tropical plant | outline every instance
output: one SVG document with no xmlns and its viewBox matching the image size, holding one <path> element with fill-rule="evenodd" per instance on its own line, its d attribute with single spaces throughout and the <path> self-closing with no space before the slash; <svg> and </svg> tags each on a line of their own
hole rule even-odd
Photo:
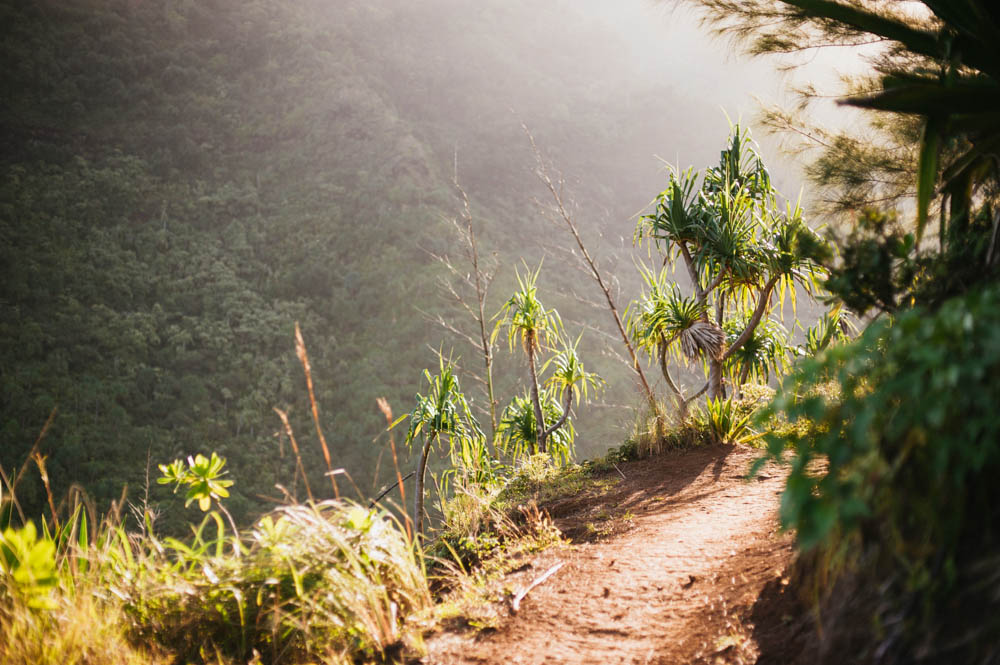
<svg viewBox="0 0 1000 665">
<path fill-rule="evenodd" d="M 836 307 L 825 314 L 812 326 L 805 331 L 805 339 L 803 344 L 797 348 L 799 355 L 814 356 L 832 345 L 848 342 L 857 334 L 857 328 L 850 319 L 847 313 L 843 307 Z"/>
<path fill-rule="evenodd" d="M 529 458 L 538 451 L 537 444 L 538 430 L 534 407 L 534 402 L 529 394 L 515 396 L 507 406 L 502 414 L 498 429 L 499 445 L 515 462 Z M 565 409 L 559 405 L 556 394 L 550 389 L 542 389 L 539 394 L 544 416 L 547 422 L 563 421 L 562 425 L 550 433 L 546 453 L 554 460 L 566 463 L 572 456 L 575 431 L 572 419 L 567 417 L 568 405 Z"/>
<path fill-rule="evenodd" d="M 779 321 L 768 318 L 761 321 L 744 343 L 728 360 L 725 367 L 726 374 L 734 388 L 735 397 L 739 398 L 741 386 L 751 381 L 758 383 L 768 383 L 772 370 L 782 373 L 787 369 L 790 350 L 788 332 Z M 726 322 L 725 330 L 730 345 L 747 325 L 743 318 L 735 317 Z"/>
<path fill-rule="evenodd" d="M 630 332 L 639 345 L 658 360 L 666 382 L 674 395 L 682 418 L 686 417 L 688 402 L 704 393 L 712 400 L 725 396 L 724 378 L 768 372 L 783 365 L 772 323 L 759 332 L 762 321 L 769 319 L 775 298 L 783 305 L 787 296 L 794 307 L 797 287 L 813 295 L 824 272 L 818 263 L 830 250 L 803 221 L 801 207 L 789 204 L 779 209 L 777 194 L 749 131 L 735 126 L 718 164 L 708 169 L 699 184 L 699 174 L 691 170 L 670 172 L 667 188 L 656 197 L 654 212 L 641 216 L 635 231 L 636 243 L 650 240 L 663 251 L 665 263 L 683 263 L 694 292 L 691 296 L 683 296 L 678 286 L 670 282 L 664 269 L 657 273 L 647 268 L 640 269 L 646 284 L 642 300 L 630 306 Z M 703 360 L 708 376 L 704 387 L 686 398 L 671 375 L 667 360 L 670 347 L 677 342 L 686 358 Z"/>
<path fill-rule="evenodd" d="M 433 444 L 447 438 L 449 451 L 454 451 L 456 446 L 472 445 L 485 448 L 485 437 L 463 393 L 452 363 L 439 354 L 439 373 L 434 377 L 425 368 L 424 375 L 428 384 L 427 396 L 417 394 L 415 407 L 408 416 L 410 420 L 405 442 L 409 447 L 423 433 L 417 469 L 413 520 L 417 534 L 423 536 L 424 485 L 428 457 Z"/>
<path fill-rule="evenodd" d="M 203 455 L 188 456 L 186 463 L 181 460 L 175 460 L 169 464 L 161 464 L 157 466 L 163 475 L 157 479 L 158 484 L 168 485 L 173 484 L 175 493 L 181 486 L 188 486 L 185 498 L 185 508 L 196 500 L 203 513 L 209 511 L 214 500 L 216 506 L 227 518 L 232 529 L 234 551 L 239 551 L 238 536 L 239 531 L 232 516 L 220 501 L 230 495 L 227 488 L 233 485 L 234 481 L 223 478 L 226 460 L 213 451 L 208 459 Z"/>
<path fill-rule="evenodd" d="M 696 359 L 702 350 L 708 355 L 717 356 L 722 352 L 723 337 L 718 329 L 703 321 L 709 307 L 707 303 L 694 297 L 684 297 L 676 284 L 671 282 L 667 270 L 663 269 L 656 273 L 644 266 L 640 266 L 640 272 L 645 282 L 645 292 L 643 298 L 626 311 L 629 333 L 639 347 L 658 359 L 662 375 L 673 395 L 682 420 L 686 417 L 689 403 L 701 395 L 707 387 L 689 396 L 685 396 L 671 375 L 668 363 L 668 356 L 672 350 L 675 357 L 679 358 L 681 353 L 689 359 Z"/>
<path fill-rule="evenodd" d="M 506 328 L 509 346 L 511 351 L 518 342 L 527 356 L 529 372 L 529 395 L 533 410 L 536 433 L 531 453 L 547 451 L 547 440 L 553 431 L 547 425 L 542 405 L 537 365 L 538 354 L 549 347 L 561 335 L 562 323 L 557 311 L 545 308 L 538 298 L 536 282 L 542 266 L 522 277 L 519 271 L 517 277 L 519 288 L 503 306 L 496 316 L 499 320 L 494 331 L 494 337 L 502 328 Z M 562 413 L 568 417 L 568 410 Z M 563 419 L 555 428 L 562 425 Z"/>
<path fill-rule="evenodd" d="M 736 444 L 745 443 L 759 437 L 751 428 L 753 413 L 740 413 L 733 398 L 718 398 L 716 399 L 707 399 L 704 417 L 706 428 L 714 441 L 723 444 Z"/>
<path fill-rule="evenodd" d="M 879 42 L 885 46 L 869 56 L 871 70 L 848 81 L 840 102 L 869 112 L 876 138 L 814 128 L 793 114 L 777 111 L 770 113 L 773 128 L 798 130 L 798 136 L 808 136 L 821 153 L 808 170 L 811 177 L 820 186 L 832 191 L 825 199 L 836 202 L 835 210 L 856 215 L 861 209 L 891 207 L 916 199 L 911 241 L 887 245 L 914 264 L 899 281 L 883 281 L 891 292 L 882 302 L 890 308 L 909 301 L 940 302 L 948 296 L 964 292 L 970 285 L 996 279 L 1000 245 L 997 241 L 1000 166 L 994 156 L 1000 143 L 1000 70 L 994 48 L 1000 37 L 1000 10 L 989 0 L 921 0 L 913 3 L 859 2 L 844 0 L 690 0 L 706 9 L 717 29 L 744 39 L 753 54 L 803 52 L 811 49 Z M 921 241 L 925 231 L 937 217 L 937 249 Z M 854 290 L 850 283 L 840 285 L 843 295 L 852 295 Z M 844 270 L 856 270 L 857 262 L 845 259 Z M 806 101 L 822 93 L 805 89 Z M 885 228 L 886 240 L 892 240 L 893 229 Z"/>
</svg>

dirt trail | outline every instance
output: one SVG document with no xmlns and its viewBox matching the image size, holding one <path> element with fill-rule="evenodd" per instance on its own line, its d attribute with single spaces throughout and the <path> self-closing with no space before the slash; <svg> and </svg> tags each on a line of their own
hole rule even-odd
<svg viewBox="0 0 1000 665">
<path fill-rule="evenodd" d="M 472 664 L 535 665 L 546 663 L 724 663 L 785 662 L 790 654 L 782 632 L 791 623 L 782 575 L 791 554 L 790 538 L 777 535 L 777 506 L 783 478 L 777 469 L 767 468 L 757 480 L 745 481 L 746 472 L 757 451 L 719 446 L 657 457 L 623 466 L 626 479 L 602 496 L 582 496 L 547 506 L 557 525 L 576 542 L 596 520 L 630 519 L 632 527 L 607 539 L 544 552 L 507 581 L 513 588 L 522 588 L 558 562 L 565 562 L 562 568 L 525 598 L 517 615 L 507 614 L 498 630 L 479 633 L 444 633 L 429 641 L 430 653 L 424 662 L 445 665 Z"/>
</svg>

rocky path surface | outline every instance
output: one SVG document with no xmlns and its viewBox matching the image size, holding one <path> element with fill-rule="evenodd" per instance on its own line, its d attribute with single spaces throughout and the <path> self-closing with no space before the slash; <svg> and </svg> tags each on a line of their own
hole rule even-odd
<svg viewBox="0 0 1000 665">
<path fill-rule="evenodd" d="M 523 588 L 559 562 L 563 566 L 525 597 L 517 614 L 507 611 L 498 629 L 479 633 L 446 632 L 430 640 L 427 663 L 521 665 L 562 664 L 727 663 L 784 662 L 789 655 L 780 632 L 792 619 L 787 615 L 790 599 L 781 597 L 788 580 L 782 578 L 791 554 L 790 538 L 777 534 L 777 509 L 783 474 L 776 468 L 766 468 L 758 478 L 748 481 L 745 474 L 758 451 L 720 446 L 658 456 L 621 468 L 626 478 L 604 495 L 575 497 L 547 507 L 559 527 L 571 537 L 592 532 L 595 520 L 627 522 L 631 527 L 612 537 L 543 552 L 506 582 L 514 588 Z"/>
</svg>

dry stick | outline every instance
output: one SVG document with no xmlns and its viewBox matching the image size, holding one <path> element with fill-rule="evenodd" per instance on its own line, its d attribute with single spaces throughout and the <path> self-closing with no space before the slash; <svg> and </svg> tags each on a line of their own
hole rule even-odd
<svg viewBox="0 0 1000 665">
<path fill-rule="evenodd" d="M 384 490 L 369 503 L 369 508 L 373 507 L 390 492 L 398 486 L 402 487 L 404 481 L 415 475 L 416 471 L 413 471 L 402 477 L 395 483 Z"/>
<path fill-rule="evenodd" d="M 59 529 L 59 524 L 57 510 L 54 501 L 45 464 L 45 457 L 35 451 L 31 458 L 35 463 L 39 471 L 46 492 L 47 498 L 52 515 L 53 529 L 53 533 L 58 533 Z"/>
<path fill-rule="evenodd" d="M 493 359 L 492 348 L 486 328 L 486 322 L 484 310 L 484 303 L 490 282 L 480 270 L 478 248 L 472 222 L 473 220 L 468 195 L 459 183 L 457 175 L 457 153 L 456 156 L 456 166 L 453 183 L 462 196 L 464 207 L 464 217 L 467 227 L 467 240 L 470 246 L 470 253 L 475 281 L 478 310 L 478 320 L 480 332 L 480 341 L 484 360 L 491 421 L 491 435 L 495 446 L 496 432 L 498 426 L 492 372 Z"/>
<path fill-rule="evenodd" d="M 514 597 L 511 609 L 513 613 L 518 613 L 521 600 L 532 590 L 544 582 L 562 567 L 566 562 L 560 562 L 552 567 L 534 581 L 527 587 L 521 591 Z"/>
<path fill-rule="evenodd" d="M 27 469 L 32 459 L 37 452 L 41 443 L 51 426 L 58 411 L 58 407 L 54 407 L 51 412 L 37 438 L 29 452 L 28 456 L 14 479 L 13 485 L 9 485 L 11 493 L 14 494 L 17 486 Z"/>
<path fill-rule="evenodd" d="M 295 323 L 296 352 L 304 370 L 313 418 L 328 471 L 335 497 L 339 499 L 340 495 L 336 481 L 326 440 L 321 428 L 311 375 L 311 369 L 304 342 L 298 322 Z"/>
<path fill-rule="evenodd" d="M 389 429 L 389 437 L 393 463 L 401 498 L 402 513 L 405 526 L 408 536 L 412 538 L 412 526 L 410 518 L 406 510 L 406 504 L 404 480 L 400 472 L 393 432 Z M 383 414 L 386 419 L 387 427 L 391 427 L 393 420 L 393 414 L 391 406 L 385 397 L 377 397 L 376 402 L 379 409 Z M 384 494 L 379 497 L 380 500 Z"/>
<path fill-rule="evenodd" d="M 289 438 L 294 453 L 296 458 L 296 464 L 297 470 L 302 476 L 310 503 L 316 503 L 310 487 L 308 479 L 304 470 L 298 446 L 288 419 L 287 414 L 276 407 L 272 409 L 277 413 L 283 424 L 286 434 Z"/>
<path fill-rule="evenodd" d="M 0 478 L 7 487 L 10 495 L 12 504 L 16 508 L 21 520 L 22 524 L 26 523 L 25 515 L 15 494 L 12 490 L 12 485 L 1 464 L 0 466 Z"/>
<path fill-rule="evenodd" d="M 591 273 L 603 292 L 620 334 L 632 360 L 632 367 L 638 377 L 645 392 L 653 413 L 659 413 L 655 397 L 643 371 L 637 355 L 623 324 L 610 290 L 593 259 L 590 255 L 582 241 L 574 221 L 566 209 L 558 189 L 553 182 L 532 134 L 522 122 L 522 128 L 527 136 L 535 156 L 538 167 L 536 174 L 549 191 L 555 203 L 560 216 L 566 224 L 574 238 Z"/>
</svg>

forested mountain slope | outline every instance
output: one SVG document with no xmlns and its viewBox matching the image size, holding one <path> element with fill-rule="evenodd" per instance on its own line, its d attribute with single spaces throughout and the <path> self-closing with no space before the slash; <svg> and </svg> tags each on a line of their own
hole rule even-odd
<svg viewBox="0 0 1000 665">
<path fill-rule="evenodd" d="M 585 230 L 613 260 L 632 232 L 628 218 L 657 192 L 656 152 L 698 159 L 698 135 L 716 150 L 726 132 L 720 113 L 677 131 L 682 117 L 694 117 L 691 98 L 642 77 L 620 78 L 629 43 L 573 9 L 572 3 L 403 1 L 232 1 L 26 0 L 0 3 L 0 254 L 0 463 L 9 472 L 20 467 L 50 411 L 60 410 L 41 448 L 57 495 L 77 481 L 102 502 L 118 496 L 124 483 L 140 493 L 148 463 L 213 449 L 228 457 L 238 483 L 230 506 L 238 516 L 257 511 L 277 483 L 290 483 L 293 462 L 271 407 L 288 408 L 317 487 L 325 485 L 292 332 L 299 321 L 310 353 L 323 425 L 335 459 L 369 487 L 382 445 L 371 442 L 385 424 L 373 401 L 385 394 L 399 414 L 409 407 L 423 367 L 434 363 L 430 348 L 458 345 L 416 311 L 446 312 L 436 281 L 442 271 L 425 250 L 446 253 L 455 240 L 447 221 L 458 209 L 451 184 L 456 156 L 461 180 L 471 194 L 486 252 L 496 252 L 502 266 L 489 308 L 498 308 L 520 256 L 533 264 L 563 237 L 538 217 L 532 198 L 538 191 L 520 121 L 530 123 L 542 145 L 572 178 Z M 603 327 L 610 323 L 563 292 L 578 279 L 566 257 L 546 260 L 542 283 L 567 319 Z M 31 473 L 18 491 L 27 511 L 39 512 L 45 495 Z M 598 369 L 613 381 L 625 375 L 615 360 L 597 358 Z M 615 401 L 631 401 L 627 379 Z M 618 424 L 604 414 L 592 422 Z M 618 268 L 632 274 L 631 259 Z"/>
</svg>

